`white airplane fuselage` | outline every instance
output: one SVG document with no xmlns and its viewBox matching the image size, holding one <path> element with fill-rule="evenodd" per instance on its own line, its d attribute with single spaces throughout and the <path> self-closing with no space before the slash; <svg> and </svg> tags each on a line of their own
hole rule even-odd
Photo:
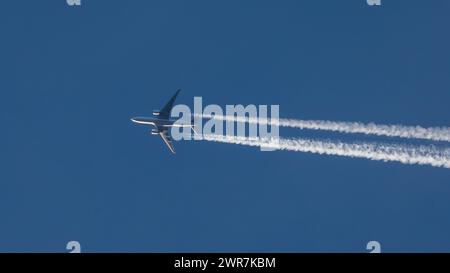
<svg viewBox="0 0 450 273">
<path fill-rule="evenodd" d="M 190 127 L 193 125 L 189 124 L 175 124 L 176 120 L 170 119 L 151 117 L 133 117 L 131 120 L 136 123 L 141 124 L 148 125 L 152 125 L 156 127 L 156 128 L 167 127 Z"/>
<path fill-rule="evenodd" d="M 174 127 L 190 127 L 195 133 L 194 125 L 190 123 L 186 124 L 176 123 L 176 120 L 170 118 L 170 114 L 173 107 L 174 102 L 180 90 L 179 88 L 176 93 L 172 97 L 161 110 L 153 110 L 153 117 L 135 117 L 131 118 L 131 121 L 138 124 L 154 126 L 155 128 L 151 130 L 151 135 L 159 135 L 163 140 L 173 154 L 175 154 L 174 148 L 172 144 L 172 140 L 169 132 L 169 128 Z"/>
</svg>

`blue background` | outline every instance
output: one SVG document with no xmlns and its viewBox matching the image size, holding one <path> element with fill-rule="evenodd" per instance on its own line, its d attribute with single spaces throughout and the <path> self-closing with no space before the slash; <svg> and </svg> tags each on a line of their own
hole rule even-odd
<svg viewBox="0 0 450 273">
<path fill-rule="evenodd" d="M 445 0 L 423 1 L 382 1 L 382 7 L 369 7 L 364 0 L 342 1 L 329 0 L 289 1 L 155 1 L 83 0 L 81 7 L 69 7 L 65 1 L 9 1 L 0 4 L 0 251 L 37 251 L 64 252 L 67 241 L 78 240 L 84 252 L 197 251 L 311 251 L 366 252 L 366 242 L 379 240 L 383 251 L 450 251 L 450 170 L 442 168 L 289 152 L 261 152 L 257 148 L 199 141 L 174 142 L 177 156 L 171 155 L 160 139 L 149 134 L 150 129 L 130 123 L 131 116 L 147 115 L 164 104 L 177 88 L 183 88 L 177 102 L 192 105 L 194 96 L 202 96 L 204 104 L 279 104 L 281 117 L 431 126 L 450 126 L 450 34 L 450 2 Z M 280 134 L 304 136 L 310 132 L 282 130 Z M 326 139 L 332 133 L 321 133 Z"/>
</svg>

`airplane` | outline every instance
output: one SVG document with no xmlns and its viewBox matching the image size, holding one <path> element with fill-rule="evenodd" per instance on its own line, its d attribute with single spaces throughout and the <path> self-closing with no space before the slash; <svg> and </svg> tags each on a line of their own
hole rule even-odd
<svg viewBox="0 0 450 273">
<path fill-rule="evenodd" d="M 191 124 L 174 124 L 176 120 L 170 118 L 170 114 L 174 103 L 181 89 L 178 89 L 172 97 L 161 110 L 153 110 L 153 117 L 134 117 L 130 120 L 138 124 L 150 125 L 156 127 L 151 130 L 151 135 L 160 135 L 164 142 L 172 153 L 175 154 L 175 151 L 172 142 L 171 138 L 168 131 L 172 127 L 191 127 L 195 134 L 194 124 L 191 119 Z"/>
</svg>

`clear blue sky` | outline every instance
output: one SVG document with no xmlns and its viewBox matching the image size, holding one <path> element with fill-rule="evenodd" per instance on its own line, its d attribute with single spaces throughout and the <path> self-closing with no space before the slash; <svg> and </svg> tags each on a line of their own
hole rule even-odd
<svg viewBox="0 0 450 273">
<path fill-rule="evenodd" d="M 204 104 L 279 104 L 281 117 L 309 119 L 341 120 L 428 126 L 450 126 L 450 15 L 450 2 L 445 0 L 423 1 L 382 1 L 382 7 L 369 7 L 364 0 L 342 1 L 329 0 L 289 1 L 156 1 L 82 0 L 82 7 L 68 7 L 64 1 L 8 1 L 1 2 L 0 17 L 0 251 L 41 251 L 64 252 L 67 241 L 79 240 L 83 251 L 315 251 L 364 252 L 367 241 L 379 240 L 383 251 L 450 251 L 450 173 L 448 169 L 291 152 L 261 152 L 256 148 L 205 142 L 175 142 L 176 156 L 171 155 L 160 139 L 149 134 L 149 130 L 131 123 L 130 116 L 150 115 L 152 110 L 161 107 L 177 88 L 183 88 L 177 102 L 191 105 L 195 96 L 203 96 Z M 303 136 L 310 132 L 280 130 L 281 134 Z M 322 138 L 332 137 L 331 133 L 321 133 Z"/>
</svg>

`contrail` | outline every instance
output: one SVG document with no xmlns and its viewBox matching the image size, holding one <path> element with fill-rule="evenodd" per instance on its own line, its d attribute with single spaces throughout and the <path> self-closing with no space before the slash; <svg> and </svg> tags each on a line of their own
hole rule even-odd
<svg viewBox="0 0 450 273">
<path fill-rule="evenodd" d="M 432 146 L 410 146 L 390 144 L 374 143 L 345 143 L 338 141 L 321 141 L 298 138 L 293 139 L 273 138 L 269 139 L 265 138 L 251 137 L 227 136 L 211 134 L 203 134 L 203 139 L 209 141 L 260 147 L 291 151 L 343 156 L 349 157 L 364 158 L 372 160 L 400 162 L 404 164 L 411 164 L 430 165 L 436 167 L 450 168 L 450 149 L 437 149 Z"/>
<path fill-rule="evenodd" d="M 384 125 L 371 123 L 366 124 L 358 122 L 340 122 L 317 120 L 278 119 L 280 121 L 274 121 L 264 118 L 226 116 L 220 115 L 202 115 L 194 114 L 194 117 L 210 118 L 223 121 L 238 122 L 244 122 L 256 124 L 297 128 L 301 129 L 324 130 L 345 133 L 360 133 L 369 135 L 421 139 L 439 141 L 445 141 L 450 142 L 450 127 L 434 127 L 426 128 L 419 126 L 388 125 Z"/>
</svg>

